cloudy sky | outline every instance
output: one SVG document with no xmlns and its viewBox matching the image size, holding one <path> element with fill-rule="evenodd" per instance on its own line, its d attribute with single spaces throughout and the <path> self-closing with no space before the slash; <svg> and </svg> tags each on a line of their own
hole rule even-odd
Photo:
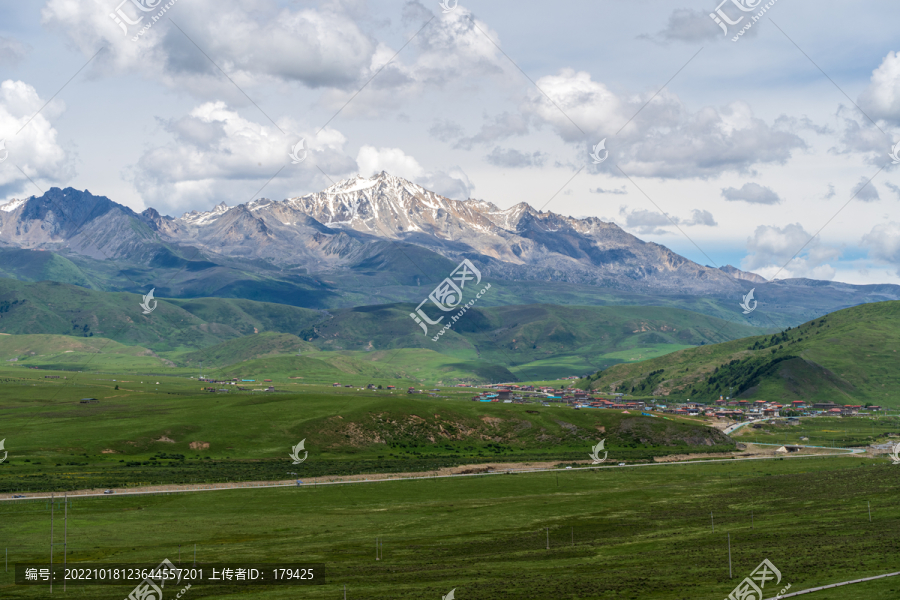
<svg viewBox="0 0 900 600">
<path fill-rule="evenodd" d="M 705 265 L 731 264 L 770 277 L 809 277 L 857 283 L 900 283 L 900 160 L 890 156 L 900 137 L 900 5 L 896 1 L 798 3 L 787 0 L 665 1 L 634 0 L 546 2 L 499 0 L 439 1 L 123 0 L 44 0 L 0 6 L 0 203 L 59 185 L 91 190 L 139 211 L 151 206 L 170 215 L 264 197 L 281 199 L 316 191 L 349 176 L 387 170 L 455 199 L 482 198 L 505 208 L 520 202 L 572 216 L 597 216 Z M 302 138 L 308 159 L 293 165 L 289 152 Z"/>
</svg>

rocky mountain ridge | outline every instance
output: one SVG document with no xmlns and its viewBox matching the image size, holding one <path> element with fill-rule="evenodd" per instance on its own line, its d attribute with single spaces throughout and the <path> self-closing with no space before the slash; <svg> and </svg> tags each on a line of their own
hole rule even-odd
<svg viewBox="0 0 900 600">
<path fill-rule="evenodd" d="M 429 256 L 443 257 L 432 265 L 469 259 L 486 275 L 499 280 L 557 282 L 648 294 L 681 294 L 735 299 L 765 279 L 729 266 L 718 269 L 697 264 L 659 244 L 643 241 L 612 224 L 593 217 L 579 219 L 534 209 L 524 201 L 504 210 L 485 200 L 458 201 L 446 198 L 407 180 L 383 172 L 367 178 L 358 176 L 340 182 L 322 191 L 278 201 L 264 198 L 230 207 L 223 201 L 208 211 L 193 211 L 178 217 L 164 216 L 151 207 L 139 214 L 107 198 L 68 188 L 52 188 L 43 195 L 0 205 L 0 246 L 68 252 L 100 260 L 109 259 L 154 268 L 196 259 L 213 265 L 237 260 L 316 277 L 362 269 L 372 276 L 388 268 L 407 271 L 414 285 L 437 283 L 443 276 L 421 262 Z M 896 286 L 889 286 L 884 299 L 894 299 Z M 843 286 L 829 282 L 817 282 L 825 286 Z"/>
</svg>

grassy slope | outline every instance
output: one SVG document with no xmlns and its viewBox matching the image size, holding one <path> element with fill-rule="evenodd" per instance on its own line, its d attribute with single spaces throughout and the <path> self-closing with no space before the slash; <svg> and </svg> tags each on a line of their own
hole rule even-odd
<svg viewBox="0 0 900 600">
<path fill-rule="evenodd" d="M 47 280 L 56 281 L 87 287 L 92 287 L 89 277 L 74 263 L 61 255 L 51 252 L 27 250 L 12 248 L 0 248 L 0 276 L 34 282 Z"/>
<path fill-rule="evenodd" d="M 416 328 L 409 316 L 410 307 L 403 305 L 388 305 L 331 311 L 333 318 L 318 325 L 305 338 L 325 350 L 362 350 L 373 346 L 377 348 L 423 347 L 468 360 L 481 360 L 511 366 L 521 380 L 584 373 L 596 368 L 625 361 L 633 357 L 636 361 L 643 352 L 656 353 L 758 333 L 758 329 L 678 309 L 654 307 L 617 307 L 530 305 L 470 309 L 458 323 L 435 343 Z"/>
<path fill-rule="evenodd" d="M 325 600 L 341 597 L 346 585 L 348 598 L 393 599 L 440 598 L 454 588 L 457 599 L 580 598 L 585 600 L 723 598 L 766 557 L 782 572 L 781 586 L 766 585 L 766 599 L 790 582 L 792 591 L 900 570 L 900 520 L 895 493 L 898 471 L 881 458 L 876 466 L 855 458 L 811 458 L 714 464 L 489 476 L 333 486 L 225 491 L 166 496 L 108 497 L 72 500 L 68 512 L 69 566 L 79 561 L 157 564 L 163 558 L 190 564 L 195 543 L 198 562 L 261 563 L 322 562 L 325 585 L 302 588 L 271 586 L 249 590 L 194 586 L 185 594 L 198 597 Z M 0 534 L 10 547 L 10 562 L 46 562 L 50 514 L 47 502 L 0 505 Z M 810 600 L 895 600 L 898 594 L 896 577 L 809 595 Z M 122 600 L 134 586 L 67 587 L 67 599 Z M 48 598 L 48 589 L 12 585 L 12 571 L 0 574 L 0 595 L 15 600 Z M 375 562 L 374 543 L 377 535 L 383 540 L 383 559 Z M 733 577 L 729 579 L 727 535 L 730 539 Z M 715 533 L 710 528 L 710 512 L 715 514 Z"/>
<path fill-rule="evenodd" d="M 230 299 L 158 300 L 157 308 L 147 316 L 140 310 L 141 294 L 96 292 L 75 286 L 50 282 L 31 284 L 5 279 L 0 287 L 0 311 L 4 302 L 11 304 L 5 312 L 0 312 L 0 329 L 7 333 L 18 334 L 42 333 L 83 336 L 90 335 L 106 337 L 127 344 L 143 345 L 157 351 L 207 347 L 226 340 L 264 330 L 297 331 L 322 319 L 321 313 L 312 310 L 276 304 Z"/>
<path fill-rule="evenodd" d="M 355 352 L 323 352 L 292 335 L 267 332 L 233 339 L 200 351 L 186 351 L 157 354 L 142 346 L 127 346 L 105 338 L 64 336 L 47 334 L 17 335 L 0 334 L 0 361 L 11 362 L 10 366 L 40 369 L 41 375 L 70 375 L 73 371 L 181 376 L 197 376 L 203 360 L 203 374 L 216 378 L 282 378 L 299 377 L 306 382 L 325 383 L 349 380 L 360 386 L 371 382 L 398 385 L 452 385 L 459 382 L 513 381 L 517 376 L 503 366 L 477 361 L 464 361 L 430 350 L 402 349 L 391 351 Z"/>
<path fill-rule="evenodd" d="M 619 365 L 595 374 L 589 383 L 592 388 L 608 390 L 612 387 L 628 392 L 634 386 L 636 394 L 667 394 L 699 400 L 711 400 L 721 395 L 729 395 L 733 386 L 735 396 L 787 402 L 798 399 L 808 401 L 831 401 L 847 404 L 864 404 L 868 402 L 885 406 L 900 407 L 900 399 L 894 391 L 900 383 L 900 375 L 896 368 L 900 346 L 900 301 L 867 304 L 842 310 L 777 335 L 755 337 L 681 351 L 637 364 Z"/>
<path fill-rule="evenodd" d="M 423 348 L 446 355 L 441 371 L 459 370 L 484 380 L 543 379 L 586 373 L 600 367 L 661 354 L 686 347 L 756 333 L 757 329 L 678 309 L 655 307 L 569 307 L 550 305 L 508 306 L 470 310 L 458 324 L 437 342 L 425 337 L 408 316 L 412 306 L 396 304 L 337 310 L 330 313 L 277 304 L 222 298 L 159 299 L 157 308 L 149 315 L 142 314 L 138 294 L 98 292 L 54 282 L 31 284 L 4 279 L 0 283 L 0 331 L 15 334 L 38 333 L 80 336 L 99 336 L 161 352 L 173 352 L 167 358 L 182 366 L 195 366 L 201 359 L 217 367 L 268 354 L 295 353 L 298 348 L 360 352 L 406 348 Z M 311 346 L 289 342 L 284 338 L 228 343 L 256 332 L 275 332 L 302 336 Z M 204 349 L 201 353 L 186 352 Z"/>
<path fill-rule="evenodd" d="M 182 353 L 174 353 L 167 356 L 175 359 L 176 364 L 187 366 L 193 366 L 202 361 L 210 368 L 219 368 L 240 362 L 273 355 L 288 355 L 300 352 L 318 352 L 317 348 L 303 341 L 295 335 L 283 333 L 264 332 L 257 335 L 250 335 L 223 342 L 200 350 Z"/>
</svg>

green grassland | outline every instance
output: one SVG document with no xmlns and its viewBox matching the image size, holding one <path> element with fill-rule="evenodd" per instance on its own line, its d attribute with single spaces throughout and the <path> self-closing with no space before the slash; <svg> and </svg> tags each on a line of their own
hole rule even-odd
<svg viewBox="0 0 900 600">
<path fill-rule="evenodd" d="M 66 562 L 158 563 L 164 558 L 190 566 L 196 543 L 198 567 L 212 563 L 320 563 L 324 585 L 304 587 L 192 587 L 184 598 L 341 598 L 345 584 L 348 598 L 439 598 L 455 588 L 455 598 L 504 599 L 510 598 L 651 599 L 723 598 L 766 557 L 782 572 L 781 586 L 765 589 L 767 599 L 790 582 L 790 591 L 900 570 L 900 514 L 896 492 L 900 471 L 884 460 L 833 457 L 602 469 L 541 473 L 129 497 L 76 498 L 68 508 Z M 0 545 L 10 546 L 10 562 L 49 561 L 50 514 L 48 501 L 0 503 Z M 900 593 L 897 577 L 806 595 L 811 600 L 894 600 Z M 67 588 L 65 597 L 121 600 L 132 590 L 132 585 Z M 12 585 L 12 573 L 0 572 L 0 595 L 12 599 L 47 598 L 48 589 Z M 55 537 L 62 542 L 62 503 L 57 500 Z M 383 559 L 375 561 L 375 536 L 381 537 Z M 53 562 L 62 560 L 60 543 Z M 729 539 L 733 574 L 729 578 Z"/>
<path fill-rule="evenodd" d="M 893 415 L 872 417 L 827 417 L 801 418 L 798 425 L 791 425 L 784 419 L 762 422 L 741 427 L 730 436 L 741 442 L 782 443 L 842 447 L 863 447 L 871 444 L 896 443 L 900 441 L 894 437 L 900 437 L 900 417 Z"/>
<path fill-rule="evenodd" d="M 411 323 L 411 307 L 404 305 L 371 306 L 331 311 L 331 317 L 300 336 L 324 349 L 361 350 L 369 348 L 423 347 L 466 359 L 478 359 L 518 367 L 551 358 L 575 363 L 580 372 L 590 370 L 592 362 L 598 367 L 624 360 L 604 355 L 619 352 L 633 352 L 637 357 L 644 348 L 658 350 L 667 344 L 674 350 L 687 346 L 708 344 L 760 333 L 758 328 L 729 323 L 720 319 L 678 309 L 655 307 L 629 307 L 563 306 L 540 304 L 468 309 L 464 317 L 435 343 Z"/>
<path fill-rule="evenodd" d="M 300 467 L 306 476 L 374 472 L 420 471 L 472 462 L 540 460 L 566 462 L 587 460 L 590 448 L 602 438 L 616 461 L 649 461 L 655 456 L 695 451 L 722 452 L 734 450 L 734 443 L 719 432 L 691 421 L 654 419 L 605 410 L 577 411 L 556 407 L 470 402 L 471 390 L 442 390 L 438 398 L 395 391 L 337 388 L 275 378 L 276 392 L 200 393 L 205 384 L 175 377 L 117 376 L 80 373 L 58 380 L 0 378 L 0 434 L 11 457 L 0 465 L 0 491 L 50 490 L 206 481 L 280 480 L 292 469 L 288 449 L 304 438 L 312 457 Z M 261 389 L 269 383 L 242 383 L 250 389 Z M 100 402 L 81 404 L 82 397 L 94 397 Z"/>
<path fill-rule="evenodd" d="M 213 369 L 264 356 L 314 351 L 345 353 L 354 358 L 373 351 L 416 349 L 442 354 L 447 358 L 432 356 L 428 362 L 435 365 L 436 382 L 442 379 L 440 372 L 461 371 L 460 381 L 480 381 L 554 378 L 587 373 L 606 366 L 682 349 L 759 333 L 760 329 L 684 310 L 666 307 L 529 305 L 474 308 L 436 343 L 422 333 L 409 317 L 414 305 L 396 304 L 337 309 L 330 312 L 249 300 L 216 298 L 170 299 L 157 297 L 158 305 L 151 314 L 142 314 L 139 294 L 101 292 L 56 282 L 29 283 L 0 279 L 0 332 L 19 335 L 37 334 L 87 338 L 102 337 L 122 344 L 141 347 L 141 356 L 159 357 L 181 367 L 198 367 L 201 360 Z M 135 361 L 128 368 L 152 365 L 152 361 Z M 124 359 L 118 358 L 116 365 L 126 367 Z M 79 359 L 70 355 L 64 363 Z"/>
<path fill-rule="evenodd" d="M 618 365 L 596 373 L 580 384 L 605 391 L 612 389 L 638 395 L 670 395 L 701 401 L 710 401 L 722 395 L 751 399 L 763 399 L 784 402 L 798 400 L 844 404 L 873 404 L 900 408 L 900 372 L 897 368 L 900 345 L 900 302 L 892 301 L 862 305 L 842 310 L 783 332 L 683 350 L 639 363 Z"/>
</svg>

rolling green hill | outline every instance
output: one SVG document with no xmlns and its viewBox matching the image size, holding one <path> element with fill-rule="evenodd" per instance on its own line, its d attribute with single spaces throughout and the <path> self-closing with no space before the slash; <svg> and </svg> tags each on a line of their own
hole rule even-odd
<svg viewBox="0 0 900 600">
<path fill-rule="evenodd" d="M 410 347 L 427 348 L 465 360 L 477 360 L 506 365 L 522 380 L 549 378 L 582 373 L 605 366 L 659 355 L 690 346 L 711 343 L 759 333 L 758 329 L 679 309 L 656 307 L 632 307 L 562 306 L 542 304 L 534 305 L 472 308 L 437 342 L 425 336 L 409 317 L 412 307 L 408 305 L 369 306 L 330 311 L 331 318 L 300 334 L 308 341 L 328 350 L 356 350 Z"/>
<path fill-rule="evenodd" d="M 88 370 L 131 371 L 143 369 L 156 372 L 175 365 L 148 349 L 140 346 L 129 346 L 108 339 L 97 337 L 82 338 L 71 336 L 45 334 L 25 335 L 5 335 L 0 335 L 0 360 L 18 365 L 70 371 L 79 370 Z"/>
<path fill-rule="evenodd" d="M 3 278 L 0 282 L 0 331 L 12 334 L 35 334 L 39 333 L 88 337 L 100 336 L 126 344 L 142 345 L 157 351 L 170 351 L 178 349 L 198 349 L 214 345 L 223 341 L 266 330 L 289 332 L 299 331 L 321 320 L 324 316 L 318 311 L 277 304 L 238 299 L 207 298 L 184 300 L 157 299 L 158 305 L 150 315 L 143 315 L 140 307 L 141 295 L 121 292 L 99 292 L 76 286 L 49 281 L 32 284 Z"/>
<path fill-rule="evenodd" d="M 892 301 L 862 305 L 842 310 L 776 334 L 753 337 L 680 351 L 636 364 L 618 365 L 596 373 L 581 383 L 595 389 L 624 391 L 636 395 L 670 395 L 700 401 L 710 401 L 722 395 L 789 402 L 794 400 L 815 401 L 832 401 L 839 404 L 872 404 L 895 407 L 900 406 L 898 359 L 900 347 L 900 302 Z"/>
<path fill-rule="evenodd" d="M 0 332 L 14 334 L 53 334 L 82 338 L 101 337 L 155 352 L 179 366 L 194 368 L 202 359 L 209 368 L 220 368 L 264 356 L 315 350 L 342 353 L 363 361 L 372 352 L 405 349 L 426 349 L 431 354 L 402 353 L 400 357 L 408 371 L 421 357 L 429 356 L 425 380 L 438 381 L 455 370 L 458 374 L 449 379 L 487 381 L 548 379 L 583 374 L 608 365 L 641 360 L 696 345 L 707 344 L 759 333 L 759 329 L 680 309 L 660 307 L 527 305 L 474 308 L 437 342 L 425 336 L 409 316 L 415 304 L 396 304 L 359 307 L 328 312 L 250 300 L 219 298 L 176 299 L 160 298 L 154 312 L 143 315 L 140 295 L 121 292 L 101 292 L 54 282 L 27 283 L 3 278 L 0 282 Z M 250 337 L 269 332 L 285 336 Z M 76 356 L 69 356 L 65 362 L 72 363 Z"/>
<path fill-rule="evenodd" d="M 296 354 L 300 352 L 319 351 L 314 346 L 303 341 L 295 335 L 271 332 L 264 332 L 257 335 L 250 335 L 230 340 L 196 351 L 176 354 L 172 353 L 167 356 L 176 359 L 178 365 L 191 366 L 204 362 L 208 367 L 219 368 L 237 363 L 267 356 Z"/>
<path fill-rule="evenodd" d="M 199 375 L 202 360 L 202 374 L 219 379 L 261 379 L 265 378 L 298 379 L 308 383 L 351 382 L 358 386 L 370 383 L 402 387 L 410 385 L 450 385 L 461 382 L 472 383 L 515 380 L 517 376 L 502 365 L 457 359 L 431 350 L 412 349 L 366 352 L 337 352 L 321 351 L 292 335 L 269 332 L 237 338 L 200 351 L 157 353 L 142 346 L 129 346 L 101 337 L 84 338 L 47 334 L 23 335 L 0 334 L 0 360 L 12 367 L 39 369 L 43 374 L 64 376 L 73 372 L 135 374 L 182 377 Z"/>
<path fill-rule="evenodd" d="M 89 278 L 77 265 L 67 258 L 59 254 L 47 251 L 27 250 L 15 248 L 0 248 L 0 276 L 13 278 L 31 282 L 49 280 L 62 282 L 85 287 L 93 287 Z"/>
</svg>

